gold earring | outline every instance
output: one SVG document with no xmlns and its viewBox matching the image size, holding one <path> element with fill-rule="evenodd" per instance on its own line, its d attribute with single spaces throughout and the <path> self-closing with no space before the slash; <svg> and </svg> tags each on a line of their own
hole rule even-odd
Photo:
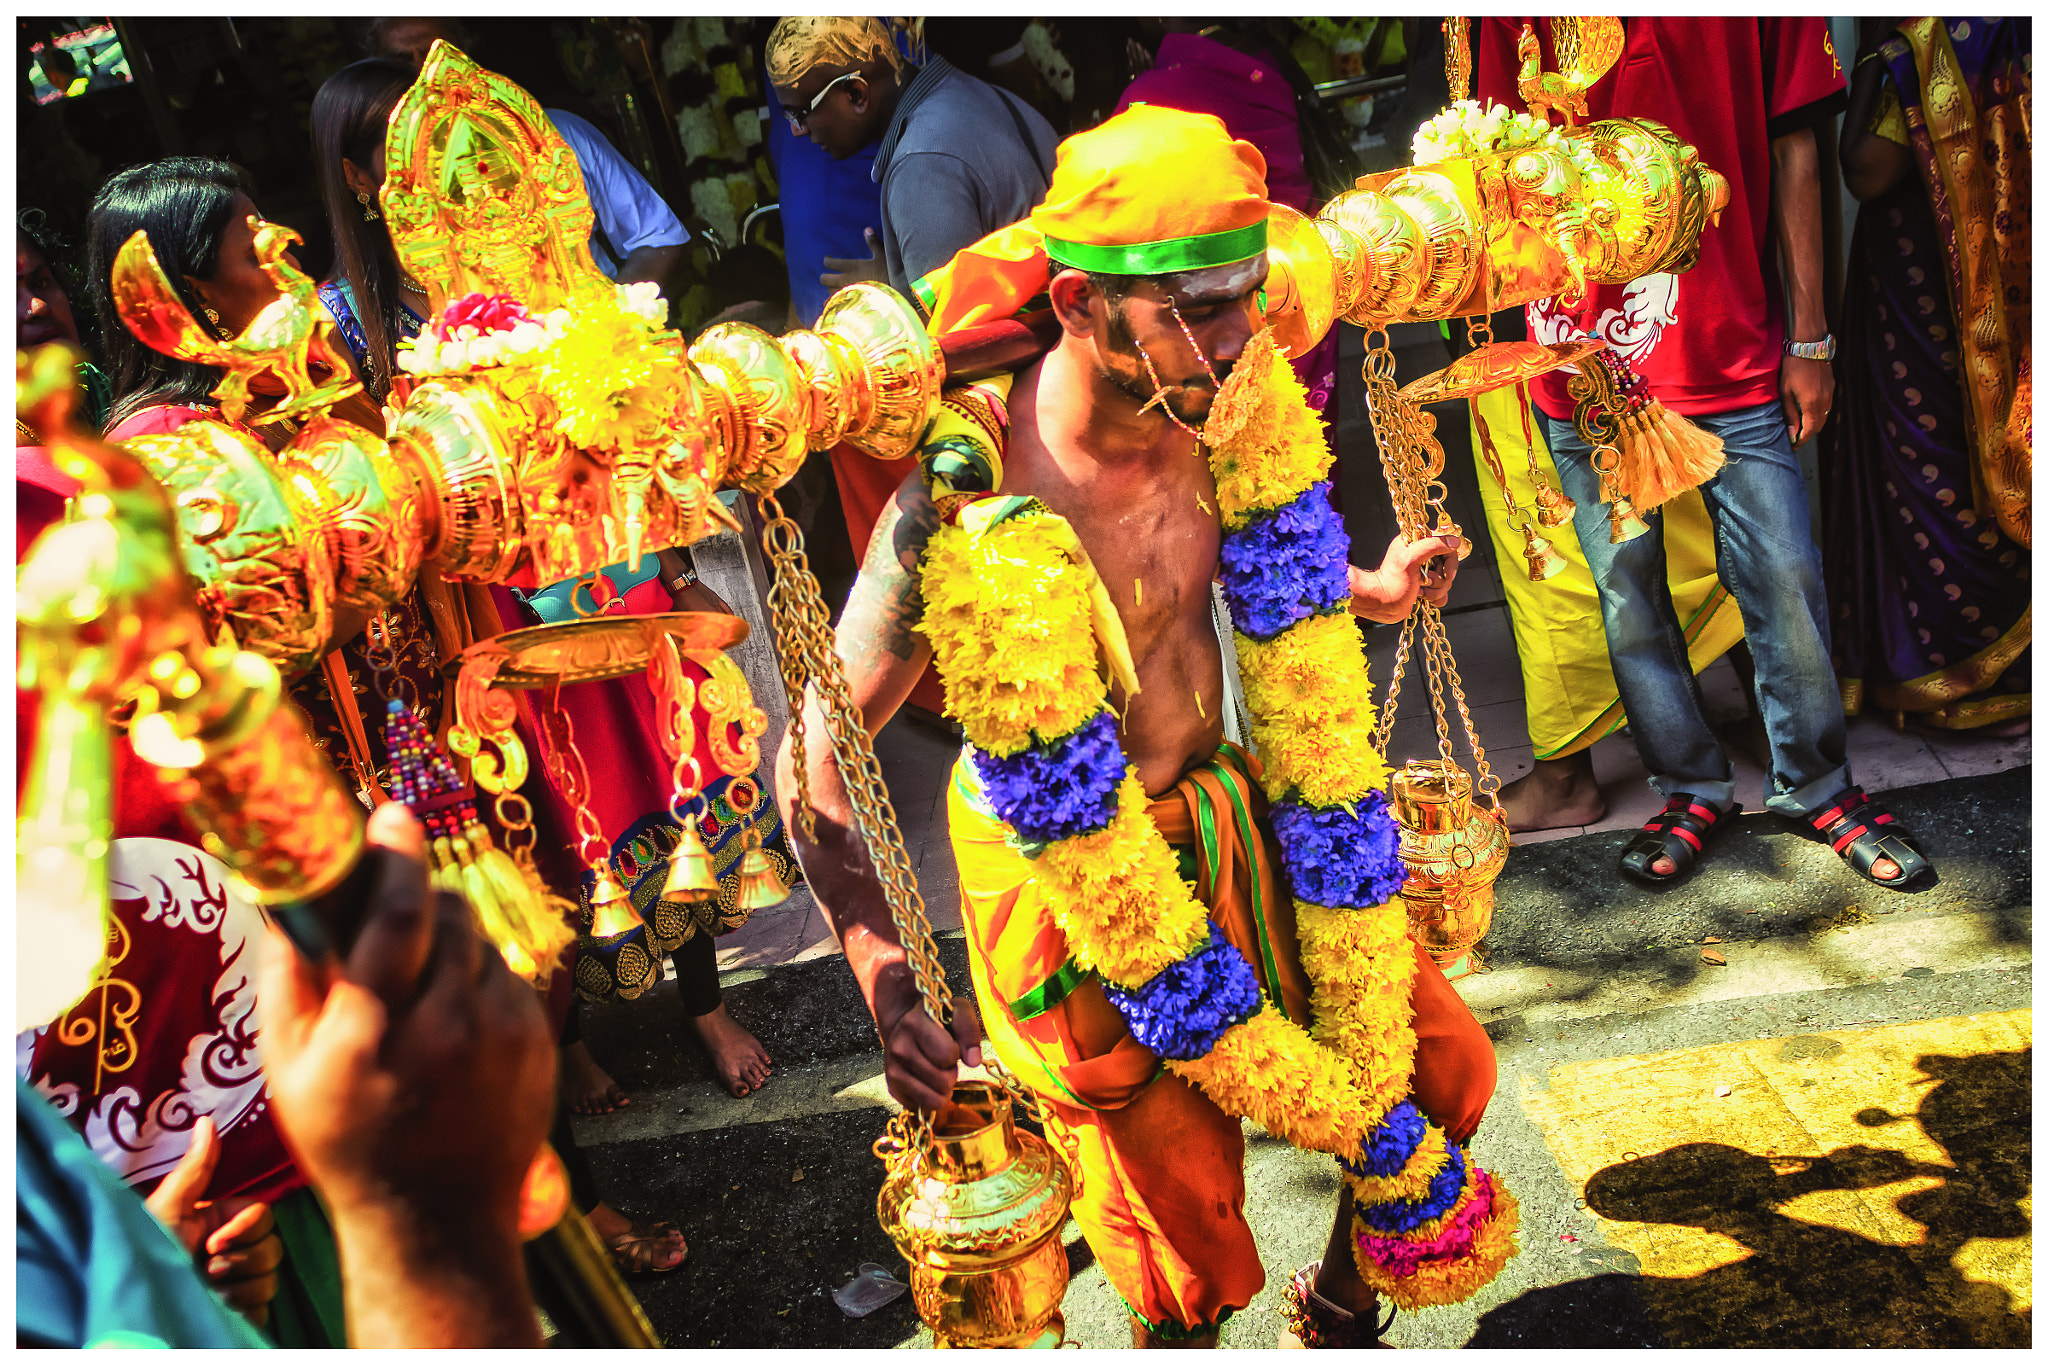
<svg viewBox="0 0 2048 1365">
<path fill-rule="evenodd" d="M 364 221 L 375 222 L 380 220 L 380 216 L 371 205 L 371 200 L 368 192 L 358 192 L 356 198 L 363 207 Z"/>
<path fill-rule="evenodd" d="M 216 310 L 210 307 L 203 307 L 202 311 L 218 336 L 226 336 L 226 330 L 222 325 L 221 316 Z"/>
</svg>

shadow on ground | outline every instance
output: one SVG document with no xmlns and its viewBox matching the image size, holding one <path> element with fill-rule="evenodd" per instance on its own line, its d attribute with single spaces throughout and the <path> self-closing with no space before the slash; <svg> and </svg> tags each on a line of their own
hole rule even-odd
<svg viewBox="0 0 2048 1365">
<path fill-rule="evenodd" d="M 1632 832 L 1605 832 L 1514 848 L 1496 886 L 1494 919 L 1481 948 L 1488 964 L 1497 969 L 1524 965 L 1623 968 L 1648 951 L 1694 944 L 1711 934 L 1730 944 L 1818 932 L 1891 914 L 1976 912 L 1994 915 L 2001 942 L 2028 943 L 2031 931 L 2031 766 L 1885 793 L 1882 799 L 1915 834 L 1939 871 L 1939 883 L 1914 893 L 1875 886 L 1854 875 L 1828 850 L 1773 813 L 1744 815 L 1710 847 L 1698 871 L 1681 884 L 1655 892 L 1621 878 L 1615 866 Z"/>
<path fill-rule="evenodd" d="M 2031 1308 L 2018 1308 L 2007 1289 L 1966 1274 L 1960 1254 L 1975 1239 L 2014 1239 L 2028 1236 L 2031 1050 L 1957 1057 L 1921 1056 L 1914 1065 L 1934 1082 L 1914 1115 L 1873 1108 L 1856 1113 L 1856 1123 L 1874 1129 L 1914 1121 L 1948 1155 L 1948 1164 L 1911 1161 L 1899 1152 L 1851 1144 L 1817 1156 L 1756 1155 L 1722 1143 L 1688 1143 L 1596 1171 L 1583 1191 L 1589 1208 L 1609 1220 L 1702 1229 L 1738 1243 L 1741 1258 L 1691 1277 L 1603 1275 L 1530 1291 L 1482 1316 L 1471 1346 L 1890 1347 L 2017 1347 L 2031 1342 Z M 1937 1178 L 1939 1185 L 1900 1196 L 1894 1206 L 1923 1229 L 1919 1241 L 1902 1247 L 1786 1214 L 1786 1204 L 1822 1189 L 1873 1191 L 1914 1178 Z"/>
</svg>

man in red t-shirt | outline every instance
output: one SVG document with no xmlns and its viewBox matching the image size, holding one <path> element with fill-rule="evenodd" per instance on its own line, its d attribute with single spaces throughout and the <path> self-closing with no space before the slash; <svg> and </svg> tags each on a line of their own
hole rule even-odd
<svg viewBox="0 0 2048 1365">
<path fill-rule="evenodd" d="M 1586 332 L 1604 338 L 1667 407 L 1724 439 L 1727 464 L 1701 491 L 1715 528 L 1720 577 L 1738 602 L 1756 669 L 1756 692 L 1771 752 L 1766 807 L 1816 828 L 1855 871 L 1880 885 L 1902 885 L 1932 870 L 1901 826 L 1853 785 L 1846 757 L 1846 723 L 1832 674 L 1820 555 L 1811 535 L 1806 489 L 1792 448 L 1815 434 L 1829 415 L 1832 342 L 1824 322 L 1817 127 L 1846 103 L 1844 76 L 1822 18 L 1626 18 L 1623 55 L 1587 93 L 1589 118 L 1643 117 L 1666 124 L 1730 182 L 1731 200 L 1718 226 L 1705 231 L 1695 269 L 1592 288 L 1576 308 L 1545 300 L 1527 309 L 1531 338 L 1549 343 Z M 1620 545 L 1608 544 L 1608 512 L 1585 445 L 1571 425 L 1565 372 L 1532 383 L 1533 398 L 1564 489 L 1579 505 L 1575 526 L 1599 590 L 1610 659 L 1638 752 L 1668 805 L 1623 852 L 1621 871 L 1646 885 L 1672 882 L 1692 868 L 1709 836 L 1737 811 L 1732 766 L 1708 724 L 1667 584 L 1662 518 L 1652 513 L 1649 533 Z M 1487 18 L 1473 23 L 1473 79 L 1478 99 L 1519 107 L 1517 42 L 1526 22 L 1537 29 L 1546 71 L 1558 66 L 1549 20 Z M 1780 282 L 1780 256 L 1789 269 L 1790 291 Z"/>
</svg>

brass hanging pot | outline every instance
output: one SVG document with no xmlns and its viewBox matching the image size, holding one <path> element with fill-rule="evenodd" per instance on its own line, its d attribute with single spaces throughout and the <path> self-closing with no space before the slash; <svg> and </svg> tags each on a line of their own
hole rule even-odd
<svg viewBox="0 0 2048 1365">
<path fill-rule="evenodd" d="M 1462 767 L 1447 759 L 1412 760 L 1393 773 L 1390 784 L 1393 807 L 1401 829 L 1401 855 L 1409 873 L 1401 894 L 1407 909 L 1411 936 L 1441 964 L 1454 961 L 1485 936 L 1491 922 L 1495 881 L 1505 863 L 1509 842 L 1504 816 L 1473 803 L 1473 779 Z"/>
<path fill-rule="evenodd" d="M 995 1083 L 969 1080 L 955 1086 L 952 1100 L 932 1118 L 929 1142 L 922 1144 L 884 1140 L 876 1146 L 890 1167 L 878 1200 L 879 1221 L 908 1262 L 914 1305 L 940 1348 L 1057 1347 L 1065 1337 L 1060 1305 L 1070 1276 L 1062 1232 L 1073 1192 L 1065 1165 L 1046 1142 L 1015 1127 L 1011 1095 Z"/>
</svg>

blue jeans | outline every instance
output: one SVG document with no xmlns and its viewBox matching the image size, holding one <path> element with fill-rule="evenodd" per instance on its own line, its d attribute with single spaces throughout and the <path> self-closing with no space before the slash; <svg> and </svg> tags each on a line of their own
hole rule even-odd
<svg viewBox="0 0 2048 1365">
<path fill-rule="evenodd" d="M 1846 755 L 1846 723 L 1833 673 L 1820 552 L 1811 535 L 1806 487 L 1792 452 L 1782 409 L 1776 402 L 1690 420 L 1724 439 L 1726 465 L 1700 489 L 1714 526 L 1718 575 L 1738 604 L 1755 667 L 1757 702 L 1771 749 L 1766 807 L 1795 819 L 1813 814 L 1851 781 Z M 1734 798 L 1732 766 L 1710 727 L 1668 586 L 1661 513 L 1644 514 L 1650 532 L 1620 545 L 1609 544 L 1608 511 L 1586 446 L 1570 422 L 1551 419 L 1537 411 L 1565 492 L 1578 504 L 1574 526 L 1598 587 L 1612 668 L 1634 740 L 1653 787 L 1667 798 L 1683 792 L 1724 809 Z"/>
</svg>

